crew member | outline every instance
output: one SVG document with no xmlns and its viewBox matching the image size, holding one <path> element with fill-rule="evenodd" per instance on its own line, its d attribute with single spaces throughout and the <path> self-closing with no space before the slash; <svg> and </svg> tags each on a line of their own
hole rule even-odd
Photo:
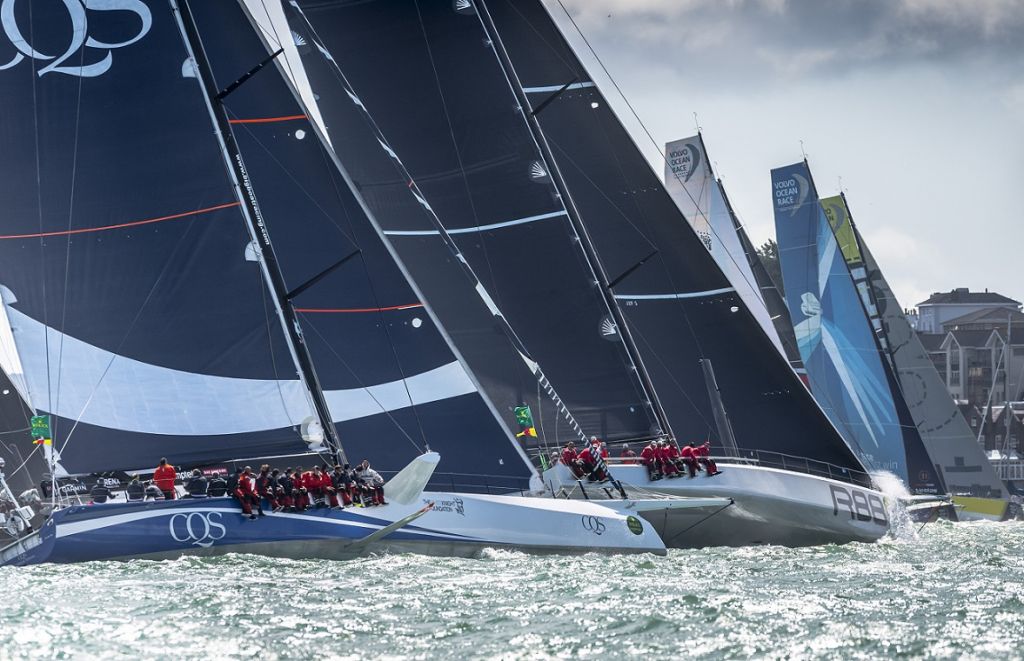
<svg viewBox="0 0 1024 661">
<path fill-rule="evenodd" d="M 384 498 L 384 491 L 383 487 L 385 482 L 381 475 L 370 467 L 370 462 L 366 458 L 356 470 L 361 470 L 361 480 L 371 498 L 372 505 L 386 505 Z"/>
<path fill-rule="evenodd" d="M 660 445 L 662 450 L 663 460 L 665 467 L 665 473 L 666 477 L 672 478 L 681 476 L 679 464 L 681 460 L 681 456 L 677 445 L 673 442 L 663 440 Z"/>
<path fill-rule="evenodd" d="M 693 442 L 689 442 L 680 450 L 680 456 L 688 470 L 690 478 L 694 478 L 698 469 L 698 465 L 694 450 Z"/>
<path fill-rule="evenodd" d="M 327 495 L 324 478 L 328 478 L 321 469 L 319 465 L 314 465 L 313 470 L 304 477 L 306 487 L 309 492 L 312 501 L 315 507 L 327 506 L 326 499 Z M 330 484 L 329 477 L 326 484 Z"/>
<path fill-rule="evenodd" d="M 604 460 L 601 447 L 601 443 L 596 437 L 592 437 L 590 447 L 582 451 L 579 456 L 580 460 L 583 461 L 588 477 L 591 481 L 603 482 L 608 479 L 607 465 Z"/>
<path fill-rule="evenodd" d="M 281 490 L 281 504 L 285 511 L 293 512 L 295 509 L 293 471 L 289 466 L 278 479 L 278 484 Z"/>
<path fill-rule="evenodd" d="M 574 442 L 570 441 L 566 443 L 559 460 L 570 469 L 576 478 L 582 477 L 583 474 L 580 467 L 579 458 Z"/>
<path fill-rule="evenodd" d="M 279 504 L 276 497 L 271 479 L 269 465 L 263 464 L 260 468 L 260 472 L 255 481 L 255 490 L 256 494 L 260 499 L 264 498 L 267 500 L 271 510 L 275 512 L 279 510 Z"/>
<path fill-rule="evenodd" d="M 351 489 L 351 478 L 347 471 L 340 465 L 335 465 L 331 478 L 331 485 L 333 490 L 332 499 L 332 507 L 344 507 L 352 504 Z"/>
<path fill-rule="evenodd" d="M 708 478 L 722 472 L 717 469 L 716 463 L 710 458 L 710 442 L 706 442 L 703 444 L 695 448 L 695 455 L 698 462 L 705 467 Z"/>
<path fill-rule="evenodd" d="M 309 498 L 305 475 L 300 465 L 291 475 L 293 486 L 293 495 L 295 503 L 294 506 L 297 511 L 305 511 L 309 506 Z"/>
<path fill-rule="evenodd" d="M 175 483 L 177 476 L 175 469 L 168 462 L 166 458 L 161 458 L 159 465 L 155 470 L 153 476 L 153 482 L 160 490 L 163 494 L 165 499 L 175 499 Z"/>
<path fill-rule="evenodd" d="M 90 495 L 94 504 L 102 504 L 107 502 L 107 500 L 112 498 L 112 493 L 106 485 L 105 482 L 105 478 L 99 477 L 90 491 Z"/>
<path fill-rule="evenodd" d="M 227 482 L 222 475 L 218 473 L 213 476 L 208 483 L 208 493 L 209 497 L 224 497 L 228 492 L 228 486 Z"/>
<path fill-rule="evenodd" d="M 199 469 L 194 469 L 189 480 L 186 485 L 186 490 L 189 498 L 205 498 L 208 496 L 209 484 L 207 478 L 203 476 Z"/>
<path fill-rule="evenodd" d="M 255 492 L 252 477 L 252 472 L 251 468 L 247 466 L 242 471 L 238 478 L 237 485 L 235 489 L 234 494 L 240 503 L 243 515 L 247 515 L 251 519 L 256 519 L 257 515 L 253 513 L 252 508 L 253 504 L 257 506 L 259 516 L 264 516 L 260 499 Z"/>
<path fill-rule="evenodd" d="M 126 499 L 129 501 L 142 501 L 145 497 L 145 488 L 139 480 L 138 475 L 132 475 L 131 479 L 126 487 Z"/>
<path fill-rule="evenodd" d="M 662 479 L 657 454 L 657 440 L 652 440 L 642 450 L 640 455 L 642 464 L 647 468 L 649 479 L 653 481 Z"/>
<path fill-rule="evenodd" d="M 637 453 L 630 448 L 629 444 L 623 444 L 620 454 L 621 463 L 631 465 L 636 464 Z"/>
</svg>

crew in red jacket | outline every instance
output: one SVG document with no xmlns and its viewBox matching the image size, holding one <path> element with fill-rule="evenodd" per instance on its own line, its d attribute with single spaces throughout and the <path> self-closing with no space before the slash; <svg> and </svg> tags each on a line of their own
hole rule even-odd
<svg viewBox="0 0 1024 661">
<path fill-rule="evenodd" d="M 666 440 L 662 440 L 656 444 L 656 456 L 662 473 L 665 477 L 670 478 L 676 477 L 680 474 L 675 463 L 671 457 L 670 448 L 673 446 Z"/>
<path fill-rule="evenodd" d="M 640 454 L 642 464 L 647 468 L 649 479 L 654 480 L 658 480 L 662 478 L 657 458 L 656 440 L 652 440 L 648 445 L 643 448 Z"/>
<path fill-rule="evenodd" d="M 620 453 L 621 463 L 631 465 L 636 464 L 636 460 L 637 456 L 636 452 L 632 450 L 628 444 L 624 444 Z"/>
<path fill-rule="evenodd" d="M 688 443 L 681 449 L 680 454 L 681 458 L 688 470 L 690 478 L 695 478 L 698 466 L 692 441 Z"/>
<path fill-rule="evenodd" d="M 667 442 L 663 441 L 665 463 L 667 467 L 666 474 L 670 477 L 678 477 L 682 474 L 679 472 L 680 452 L 676 444 L 672 442 Z"/>
<path fill-rule="evenodd" d="M 243 515 L 247 515 L 251 519 L 256 519 L 257 515 L 252 512 L 252 507 L 255 503 L 257 507 L 259 516 L 264 516 L 260 500 L 255 491 L 252 476 L 252 468 L 247 466 L 243 470 L 242 474 L 239 478 L 234 494 L 239 501 L 241 505 Z"/>
<path fill-rule="evenodd" d="M 165 499 L 176 499 L 175 489 L 176 473 L 174 467 L 169 464 L 166 458 L 161 458 L 159 465 L 155 470 L 153 476 L 153 483 L 163 494 Z"/>
<path fill-rule="evenodd" d="M 306 474 L 300 465 L 293 473 L 293 495 L 296 510 L 301 512 L 308 508 L 310 503 L 309 500 L 308 490 L 306 486 Z"/>
<path fill-rule="evenodd" d="M 571 441 L 566 443 L 565 447 L 562 451 L 560 460 L 564 464 L 569 467 L 575 477 L 582 477 L 582 472 L 579 463 L 579 456 L 575 447 L 575 443 Z"/>
<path fill-rule="evenodd" d="M 710 442 L 706 442 L 703 444 L 695 448 L 695 455 L 698 462 L 704 466 L 708 477 L 716 475 L 720 473 L 715 462 L 710 457 Z"/>
<path fill-rule="evenodd" d="M 309 492 L 310 498 L 314 506 L 319 507 L 324 503 L 325 496 L 323 480 L 324 475 L 319 465 L 314 465 L 312 471 L 305 474 L 304 479 L 304 484 Z"/>
<path fill-rule="evenodd" d="M 260 473 L 255 479 L 255 492 L 258 498 L 266 498 L 272 511 L 278 511 L 279 507 L 279 503 L 275 491 L 275 485 L 271 478 L 269 465 L 265 464 L 260 467 Z"/>
</svg>

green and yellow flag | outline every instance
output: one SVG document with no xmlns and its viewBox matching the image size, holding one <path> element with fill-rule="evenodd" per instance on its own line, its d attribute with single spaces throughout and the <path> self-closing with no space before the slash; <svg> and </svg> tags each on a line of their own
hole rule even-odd
<svg viewBox="0 0 1024 661">
<path fill-rule="evenodd" d="M 40 416 L 33 416 L 30 423 L 32 436 L 36 445 L 52 445 L 49 415 L 42 415 Z"/>
<path fill-rule="evenodd" d="M 520 431 L 516 435 L 517 438 L 526 436 L 537 437 L 537 433 L 534 424 L 531 411 L 529 406 L 525 405 L 514 408 L 514 413 L 517 422 L 520 427 Z"/>
</svg>

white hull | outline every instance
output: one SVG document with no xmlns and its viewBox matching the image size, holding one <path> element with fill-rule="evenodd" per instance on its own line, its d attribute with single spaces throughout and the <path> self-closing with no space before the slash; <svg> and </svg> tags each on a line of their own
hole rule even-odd
<svg viewBox="0 0 1024 661">
<path fill-rule="evenodd" d="M 716 507 L 673 509 L 643 513 L 644 518 L 654 525 L 669 548 L 685 548 L 771 544 L 789 546 L 809 546 L 822 544 L 877 541 L 890 530 L 886 498 L 881 492 L 822 477 L 750 465 L 720 463 L 722 473 L 713 477 L 700 473 L 694 478 L 683 477 L 650 482 L 642 465 L 614 465 L 612 472 L 629 494 L 640 498 L 644 491 L 669 495 L 705 498 L 714 497 L 731 499 L 732 504 Z M 572 490 L 578 484 L 565 466 L 559 465 L 544 473 L 545 484 L 554 492 Z M 600 490 L 584 482 L 584 486 L 593 498 Z M 577 487 L 572 498 L 582 498 Z"/>
</svg>

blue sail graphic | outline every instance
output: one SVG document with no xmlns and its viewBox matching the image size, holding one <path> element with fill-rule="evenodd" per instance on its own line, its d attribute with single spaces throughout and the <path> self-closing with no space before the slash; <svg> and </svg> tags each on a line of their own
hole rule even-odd
<svg viewBox="0 0 1024 661">
<path fill-rule="evenodd" d="M 788 305 L 800 353 L 806 367 L 811 389 L 819 403 L 850 445 L 871 469 L 889 471 L 907 481 L 907 463 L 899 420 L 871 328 L 864 314 L 858 292 L 852 280 L 826 216 L 820 205 L 807 164 L 802 162 L 772 170 L 773 196 L 777 238 Z"/>
</svg>

